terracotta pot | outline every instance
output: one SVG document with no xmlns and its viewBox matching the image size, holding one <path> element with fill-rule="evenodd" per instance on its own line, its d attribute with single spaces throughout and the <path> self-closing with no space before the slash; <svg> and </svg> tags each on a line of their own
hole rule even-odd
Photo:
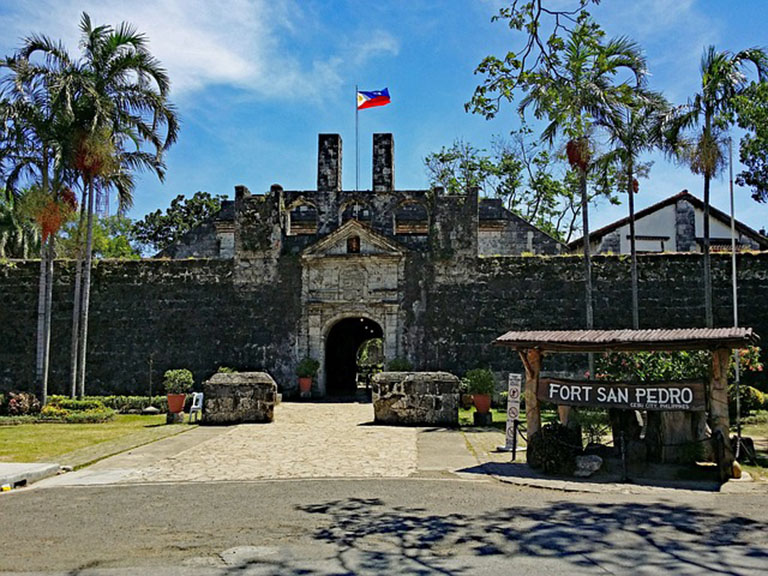
<svg viewBox="0 0 768 576">
<path fill-rule="evenodd" d="M 306 393 L 311 392 L 312 382 L 313 381 L 312 377 L 299 377 L 299 388 L 301 393 Z"/>
<path fill-rule="evenodd" d="M 179 413 L 183 412 L 186 394 L 167 394 L 168 412 L 173 413 Z"/>
<path fill-rule="evenodd" d="M 487 413 L 490 411 L 491 403 L 491 396 L 487 394 L 472 394 L 473 402 L 478 413 Z"/>
</svg>

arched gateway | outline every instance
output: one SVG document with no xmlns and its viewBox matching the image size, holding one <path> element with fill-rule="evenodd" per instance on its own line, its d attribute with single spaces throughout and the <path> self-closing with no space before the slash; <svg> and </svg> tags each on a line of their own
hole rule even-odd
<svg viewBox="0 0 768 576">
<path fill-rule="evenodd" d="M 328 333 L 325 344 L 325 360 L 326 394 L 330 396 L 347 396 L 355 394 L 358 385 L 359 355 L 362 347 L 369 341 L 383 338 L 384 334 L 382 327 L 375 321 L 361 316 L 345 318 L 334 324 Z"/>
<path fill-rule="evenodd" d="M 387 360 L 403 355 L 402 344 L 403 323 L 399 295 L 404 291 L 404 252 L 400 245 L 382 236 L 363 223 L 351 220 L 302 252 L 302 310 L 298 357 L 310 356 L 319 360 L 321 365 L 315 395 L 348 396 L 356 391 L 357 355 L 361 345 L 372 339 L 381 339 L 380 349 Z"/>
</svg>

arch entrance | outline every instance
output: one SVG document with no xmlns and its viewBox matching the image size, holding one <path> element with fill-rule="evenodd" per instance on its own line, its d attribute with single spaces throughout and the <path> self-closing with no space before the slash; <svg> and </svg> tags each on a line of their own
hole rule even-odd
<svg viewBox="0 0 768 576">
<path fill-rule="evenodd" d="M 332 396 L 343 396 L 354 395 L 357 389 L 359 353 L 364 344 L 372 340 L 382 339 L 384 335 L 382 327 L 376 322 L 368 318 L 360 316 L 341 319 L 330 329 L 326 338 L 325 347 L 325 382 L 326 394 Z"/>
</svg>

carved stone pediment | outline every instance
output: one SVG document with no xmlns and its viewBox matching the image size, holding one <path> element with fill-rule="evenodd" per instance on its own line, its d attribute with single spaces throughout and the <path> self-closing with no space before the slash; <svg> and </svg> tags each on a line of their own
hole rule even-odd
<svg viewBox="0 0 768 576">
<path fill-rule="evenodd" d="M 356 220 L 350 220 L 342 226 L 327 236 L 303 251 L 302 259 L 313 259 L 331 256 L 380 256 L 401 257 L 405 255 L 405 248 L 393 241 L 377 233 L 366 225 Z M 350 244 L 354 250 L 355 245 L 357 251 L 350 252 Z"/>
</svg>

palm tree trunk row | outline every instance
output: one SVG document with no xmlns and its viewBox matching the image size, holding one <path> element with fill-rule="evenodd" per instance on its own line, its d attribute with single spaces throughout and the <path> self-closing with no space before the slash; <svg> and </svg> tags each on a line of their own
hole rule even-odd
<svg viewBox="0 0 768 576">
<path fill-rule="evenodd" d="M 639 329 L 639 305 L 638 282 L 638 272 L 636 246 L 635 227 L 634 198 L 635 191 L 634 186 L 633 164 L 631 156 L 627 163 L 627 186 L 629 213 L 630 245 L 631 261 L 631 279 L 632 301 L 632 313 L 633 329 Z"/>
<path fill-rule="evenodd" d="M 590 240 L 589 230 L 588 211 L 587 174 L 583 168 L 579 171 L 582 212 L 582 220 L 584 244 L 585 286 L 586 312 L 586 328 L 591 330 L 594 326 L 593 297 L 593 290 L 591 269 Z M 590 353 L 588 356 L 588 362 L 589 378 L 593 378 L 595 373 L 594 354 Z"/>
<path fill-rule="evenodd" d="M 92 262 L 93 224 L 94 196 L 94 182 L 91 178 L 88 184 L 88 201 L 86 242 L 81 285 L 82 297 L 80 307 L 79 333 L 77 379 L 78 385 L 78 395 L 81 399 L 85 394 L 85 375 L 88 328 L 91 266 Z"/>
</svg>

